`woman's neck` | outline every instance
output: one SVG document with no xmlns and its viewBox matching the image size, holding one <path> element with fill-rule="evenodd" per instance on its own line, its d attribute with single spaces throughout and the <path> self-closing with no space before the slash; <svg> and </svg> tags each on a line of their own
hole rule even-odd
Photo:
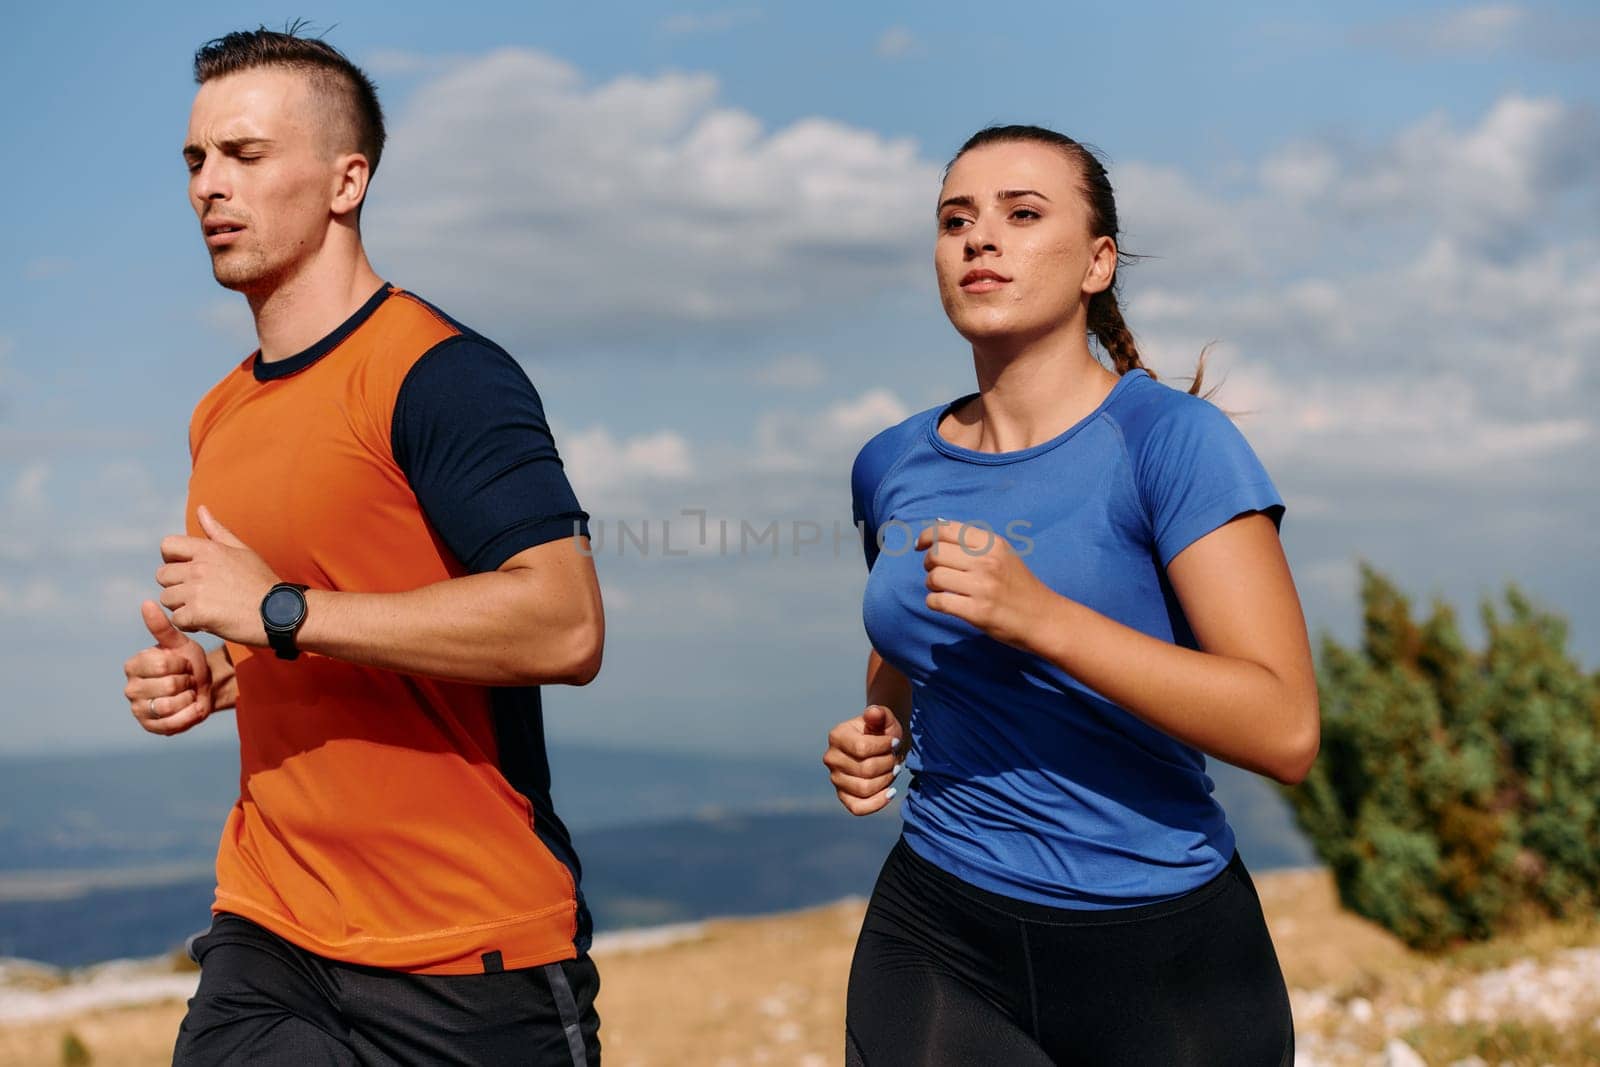
<svg viewBox="0 0 1600 1067">
<path fill-rule="evenodd" d="M 1103 402 L 1117 381 L 1117 375 L 1100 364 L 1090 352 L 1086 337 L 1080 333 L 1075 337 L 1055 337 L 1022 344 L 973 343 L 973 355 L 979 390 L 978 399 L 954 416 L 945 437 L 976 451 L 1007 452 L 1029 448 L 1052 439 L 1084 418 Z M 957 431 L 964 440 L 954 441 Z"/>
</svg>

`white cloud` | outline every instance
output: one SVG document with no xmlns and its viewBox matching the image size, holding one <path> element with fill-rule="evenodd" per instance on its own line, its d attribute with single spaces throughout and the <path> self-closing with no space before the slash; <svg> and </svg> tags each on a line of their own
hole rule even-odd
<svg viewBox="0 0 1600 1067">
<path fill-rule="evenodd" d="M 902 58 L 918 50 L 920 43 L 915 35 L 905 26 L 894 26 L 884 31 L 877 40 L 874 51 L 881 57 L 891 59 Z"/>
<path fill-rule="evenodd" d="M 1461 131 L 1439 115 L 1408 128 L 1376 157 L 1372 169 L 1350 167 L 1336 179 L 1338 200 L 1351 215 L 1430 220 L 1453 236 L 1480 241 L 1513 240 L 1558 209 L 1555 198 L 1570 189 L 1589 189 L 1600 177 L 1600 127 L 1592 113 L 1556 101 L 1511 95 L 1500 99 L 1475 127 Z"/>
<path fill-rule="evenodd" d="M 1484 399 L 1467 378 L 1377 381 L 1328 377 L 1290 382 L 1262 366 L 1236 365 L 1221 400 L 1225 407 L 1248 411 L 1240 426 L 1269 461 L 1291 466 L 1311 476 L 1350 472 L 1387 479 L 1438 480 L 1442 478 L 1469 479 L 1479 484 L 1523 481 L 1540 465 L 1563 455 L 1576 460 L 1598 436 L 1592 420 L 1578 413 L 1514 419 L 1485 410 Z"/>
<path fill-rule="evenodd" d="M 690 340 L 709 325 L 766 323 L 803 309 L 865 301 L 888 287 L 925 284 L 927 209 L 937 174 L 912 143 L 823 118 L 807 118 L 770 131 L 748 113 L 720 104 L 718 83 L 710 74 L 666 73 L 654 77 L 626 76 L 591 86 L 572 66 L 539 52 L 506 49 L 461 65 L 420 87 L 395 127 L 386 171 L 393 184 L 375 190 L 373 235 L 386 270 L 467 314 L 532 324 L 541 340 L 559 332 Z"/>
<path fill-rule="evenodd" d="M 603 426 L 593 426 L 583 430 L 562 434 L 561 449 L 568 474 L 581 500 L 589 500 L 589 494 L 603 494 L 622 486 L 665 481 L 682 481 L 695 473 L 690 445 L 682 435 L 669 430 L 620 440 Z"/>
<path fill-rule="evenodd" d="M 1329 482 L 1358 473 L 1380 488 L 1447 479 L 1464 491 L 1475 481 L 1528 491 L 1572 481 L 1578 458 L 1600 435 L 1600 215 L 1579 201 L 1600 184 L 1600 143 L 1591 114 L 1570 104 L 1512 94 L 1469 123 L 1426 117 L 1377 144 L 1329 138 L 1299 142 L 1269 156 L 1244 185 L 1223 194 L 1204 189 L 1177 172 L 1148 166 L 1114 170 L 1129 218 L 1145 222 L 1137 249 L 1157 256 L 1125 274 L 1129 321 L 1150 364 L 1175 377 L 1188 373 L 1201 346 L 1218 340 L 1208 382 L 1227 381 L 1217 400 L 1227 409 L 1252 413 L 1240 422 L 1282 483 L 1313 496 L 1330 498 Z"/>
<path fill-rule="evenodd" d="M 873 389 L 851 400 L 835 403 L 819 413 L 784 411 L 768 413 L 760 419 L 757 428 L 753 463 L 757 469 L 772 471 L 846 471 L 856 452 L 878 431 L 905 419 L 911 413 L 894 394 L 884 389 Z"/>
</svg>

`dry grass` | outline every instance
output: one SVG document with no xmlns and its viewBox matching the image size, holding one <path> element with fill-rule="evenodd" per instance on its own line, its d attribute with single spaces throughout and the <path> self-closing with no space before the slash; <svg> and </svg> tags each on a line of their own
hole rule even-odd
<svg viewBox="0 0 1600 1067">
<path fill-rule="evenodd" d="M 818 1067 L 841 1062 L 845 982 L 863 905 L 845 903 L 781 916 L 707 923 L 700 935 L 673 944 L 600 952 L 602 1036 L 608 1067 L 743 1067 L 747 1065 Z M 1528 1019 L 1448 1025 L 1436 1013 L 1451 989 L 1470 977 L 1517 961 L 1555 959 L 1565 948 L 1600 945 L 1600 928 L 1593 923 L 1545 924 L 1497 941 L 1432 958 L 1412 952 L 1372 924 L 1339 910 L 1330 878 L 1321 871 L 1288 871 L 1258 876 L 1257 883 L 1284 972 L 1295 995 L 1300 1044 L 1316 1064 L 1381 1063 L 1383 1043 L 1394 1035 L 1406 1040 L 1431 1064 L 1446 1065 L 1476 1054 L 1492 1064 L 1586 1064 L 1600 1062 L 1600 1031 L 1583 1025 L 1563 1029 Z M 59 1065 L 64 1035 L 73 1031 L 93 1055 L 96 1067 L 144 1067 L 168 1063 L 182 1003 L 92 1012 L 61 1020 L 0 1027 L 0 1065 Z M 1321 1010 L 1306 1014 L 1307 997 L 1320 998 Z"/>
</svg>

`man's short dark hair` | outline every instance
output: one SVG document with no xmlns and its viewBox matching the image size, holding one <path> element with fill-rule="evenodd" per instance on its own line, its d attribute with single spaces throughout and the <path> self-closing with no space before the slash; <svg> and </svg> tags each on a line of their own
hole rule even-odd
<svg viewBox="0 0 1600 1067">
<path fill-rule="evenodd" d="M 264 25 L 253 31 L 236 31 L 205 43 L 194 55 L 195 82 L 202 84 L 213 79 L 248 70 L 269 67 L 287 68 L 308 75 L 316 92 L 347 111 L 355 137 L 354 147 L 366 157 L 373 173 L 377 168 L 386 138 L 384 119 L 374 84 L 369 77 L 334 47 L 319 39 L 300 35 L 301 23 L 290 24 L 285 32 L 269 31 Z"/>
</svg>

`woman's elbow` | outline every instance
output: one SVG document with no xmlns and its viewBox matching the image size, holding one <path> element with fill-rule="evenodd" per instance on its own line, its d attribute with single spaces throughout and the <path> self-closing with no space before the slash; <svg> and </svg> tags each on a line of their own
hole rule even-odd
<svg viewBox="0 0 1600 1067">
<path fill-rule="evenodd" d="M 1320 750 L 1320 710 L 1317 698 L 1313 695 L 1309 701 L 1309 705 L 1296 717 L 1302 725 L 1290 735 L 1289 742 L 1280 754 L 1277 767 L 1271 772 L 1273 778 L 1285 785 L 1293 786 L 1301 783 L 1309 773 Z"/>
</svg>

